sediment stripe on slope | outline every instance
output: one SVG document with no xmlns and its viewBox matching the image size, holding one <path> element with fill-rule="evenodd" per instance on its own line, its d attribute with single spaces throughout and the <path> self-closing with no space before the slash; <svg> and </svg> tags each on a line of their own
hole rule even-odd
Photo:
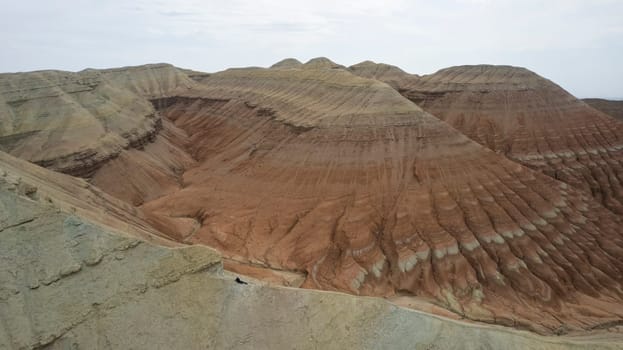
<svg viewBox="0 0 623 350">
<path fill-rule="evenodd" d="M 304 286 L 368 295 L 387 296 L 402 291 L 435 299 L 440 305 L 469 318 L 544 331 L 584 329 L 622 318 L 621 288 L 623 243 L 620 232 L 620 218 L 584 193 L 484 148 L 406 100 L 387 85 L 356 77 L 342 69 L 237 69 L 211 75 L 186 95 L 166 102 L 160 113 L 189 135 L 189 151 L 199 164 L 182 175 L 182 189 L 142 205 L 152 222 L 164 231 L 175 232 L 191 242 L 205 243 L 221 250 L 225 255 L 279 269 L 304 270 L 309 274 Z"/>
<path fill-rule="evenodd" d="M 161 121 L 148 99 L 154 96 L 162 97 L 178 89 L 184 90 L 193 86 L 194 82 L 178 69 L 170 65 L 157 64 L 151 65 L 103 70 L 88 69 L 80 72 L 44 71 L 24 73 L 0 74 L 0 150 L 54 170 L 81 177 L 91 177 L 103 163 L 115 158 L 125 150 L 140 148 L 152 142 L 162 127 Z"/>
<path fill-rule="evenodd" d="M 0 267 L 0 348 L 15 349 L 58 348 L 125 348 L 218 349 L 234 347 L 238 349 L 342 349 L 417 348 L 470 349 L 495 348 L 522 349 L 617 349 L 616 339 L 572 339 L 547 337 L 496 327 L 470 325 L 399 308 L 379 299 L 355 297 L 336 293 L 236 284 L 233 277 L 222 271 L 219 254 L 209 248 L 196 246 L 174 249 L 158 246 L 126 236 L 121 236 L 78 216 L 57 211 L 9 190 L 0 184 L 0 213 L 10 217 L 29 216 L 33 220 L 8 227 L 3 220 L 0 226 L 0 256 L 4 260 Z"/>
<path fill-rule="evenodd" d="M 395 80 L 393 86 L 405 96 L 427 111 L 447 122 L 477 142 L 524 165 L 567 183 L 590 194 L 597 200 L 616 213 L 623 214 L 623 168 L 621 163 L 623 156 L 623 124 L 583 103 L 552 82 L 524 68 L 505 66 L 478 65 L 453 67 L 441 70 L 436 73 L 419 77 L 410 76 L 401 80 Z"/>
</svg>

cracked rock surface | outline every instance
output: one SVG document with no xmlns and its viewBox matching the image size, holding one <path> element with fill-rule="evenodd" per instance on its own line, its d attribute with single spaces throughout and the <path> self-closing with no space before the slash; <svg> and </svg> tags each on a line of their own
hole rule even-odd
<svg viewBox="0 0 623 350">
<path fill-rule="evenodd" d="M 160 119 L 147 99 L 152 96 L 165 96 L 174 89 L 193 86 L 192 80 L 173 66 L 164 64 L 155 64 L 136 67 L 129 67 L 101 70 L 88 69 L 77 73 L 50 70 L 25 73 L 14 73 L 0 74 L 0 150 L 58 171 L 80 177 L 91 177 L 102 164 L 119 156 L 124 150 L 140 148 L 152 141 L 162 126 Z"/>
</svg>

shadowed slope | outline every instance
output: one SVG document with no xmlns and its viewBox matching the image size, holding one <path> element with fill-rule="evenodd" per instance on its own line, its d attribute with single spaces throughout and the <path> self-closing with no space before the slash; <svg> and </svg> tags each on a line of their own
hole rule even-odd
<svg viewBox="0 0 623 350">
<path fill-rule="evenodd" d="M 616 213 L 623 214 L 623 186 L 623 169 L 621 165 L 623 154 L 623 124 L 590 107 L 551 82 L 526 69 L 517 67 L 480 65 L 453 67 L 425 76 L 398 88 L 401 93 L 424 109 L 450 124 L 477 142 L 516 161 L 569 184 L 590 194 Z"/>
<path fill-rule="evenodd" d="M 491 152 L 414 105 L 384 83 L 355 76 L 342 69 L 235 69 L 211 75 L 185 96 L 156 101 L 165 117 L 189 136 L 188 150 L 198 165 L 183 174 L 180 190 L 142 205 L 155 225 L 184 241 L 205 243 L 221 250 L 226 256 L 272 268 L 307 272 L 305 287 L 347 291 L 355 294 L 391 296 L 399 292 L 428 298 L 451 310 L 474 319 L 541 330 L 563 327 L 587 329 L 622 317 L 621 296 L 623 242 L 620 233 L 620 219 L 591 198 L 570 187 Z"/>
</svg>

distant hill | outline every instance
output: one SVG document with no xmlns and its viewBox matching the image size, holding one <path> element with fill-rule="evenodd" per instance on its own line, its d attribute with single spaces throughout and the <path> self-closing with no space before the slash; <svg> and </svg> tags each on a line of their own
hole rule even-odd
<svg viewBox="0 0 623 350">
<path fill-rule="evenodd" d="M 517 162 L 564 182 L 591 195 L 615 213 L 623 214 L 623 179 L 619 163 L 623 160 L 623 123 L 609 118 L 603 113 L 579 100 L 554 83 L 524 68 L 510 66 L 474 65 L 445 68 L 435 73 L 408 80 L 395 80 L 401 83 L 395 86 L 403 95 L 427 111 L 448 123 L 482 145 Z"/>
<path fill-rule="evenodd" d="M 587 98 L 582 100 L 594 108 L 599 110 L 611 116 L 623 121 L 623 99 L 619 100 L 610 100 L 594 98 Z"/>
</svg>

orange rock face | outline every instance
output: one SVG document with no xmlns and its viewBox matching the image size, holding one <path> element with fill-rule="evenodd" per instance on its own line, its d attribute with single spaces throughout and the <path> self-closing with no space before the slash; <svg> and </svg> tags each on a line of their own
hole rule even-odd
<svg viewBox="0 0 623 350">
<path fill-rule="evenodd" d="M 150 224 L 177 241 L 205 244 L 218 248 L 229 260 L 260 267 L 305 273 L 303 287 L 343 291 L 355 294 L 392 297 L 417 296 L 472 319 L 545 331 L 591 329 L 623 318 L 623 245 L 621 219 L 589 194 L 511 160 L 483 146 L 418 107 L 385 83 L 357 76 L 326 59 L 316 59 L 305 64 L 289 61 L 272 69 L 234 69 L 210 75 L 195 75 L 198 83 L 159 94 L 142 94 L 162 120 L 162 130 L 144 149 L 128 149 L 99 167 L 91 181 L 107 192 L 137 205 Z"/>
<path fill-rule="evenodd" d="M 482 65 L 454 67 L 412 80 L 398 87 L 402 94 L 427 111 L 450 124 L 477 142 L 511 159 L 571 185 L 588 193 L 616 213 L 623 214 L 623 190 L 621 182 L 623 171 L 621 164 L 623 157 L 623 124 L 577 99 L 555 84 L 524 68 Z"/>
</svg>

